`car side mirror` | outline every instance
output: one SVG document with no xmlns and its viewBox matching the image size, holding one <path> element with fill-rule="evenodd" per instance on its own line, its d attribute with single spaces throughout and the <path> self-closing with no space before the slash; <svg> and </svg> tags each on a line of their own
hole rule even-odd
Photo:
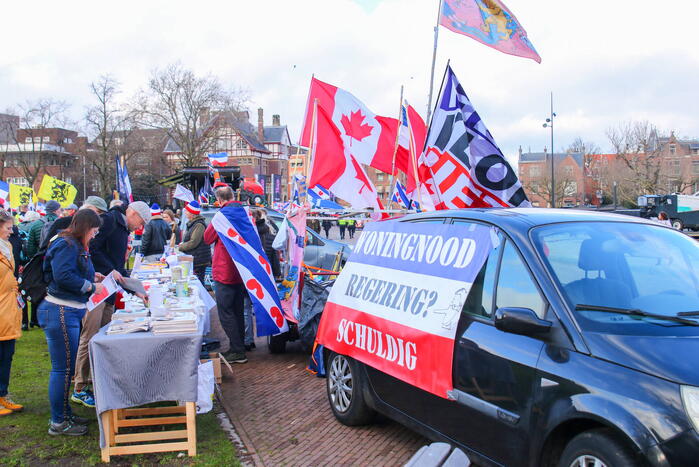
<svg viewBox="0 0 699 467">
<path fill-rule="evenodd" d="M 506 332 L 523 335 L 531 335 L 548 333 L 553 324 L 549 321 L 541 319 L 530 308 L 506 307 L 504 308 L 498 308 L 494 316 L 494 324 L 497 329 Z"/>
</svg>

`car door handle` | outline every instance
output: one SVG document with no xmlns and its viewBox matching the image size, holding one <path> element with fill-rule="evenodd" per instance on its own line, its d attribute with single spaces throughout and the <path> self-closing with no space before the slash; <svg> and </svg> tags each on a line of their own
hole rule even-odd
<svg viewBox="0 0 699 467">
<path fill-rule="evenodd" d="M 520 416 L 516 414 L 501 408 L 494 404 L 490 403 L 470 394 L 456 389 L 454 389 L 448 392 L 448 397 L 460 404 L 482 413 L 488 416 L 499 420 L 513 426 L 519 422 Z"/>
</svg>

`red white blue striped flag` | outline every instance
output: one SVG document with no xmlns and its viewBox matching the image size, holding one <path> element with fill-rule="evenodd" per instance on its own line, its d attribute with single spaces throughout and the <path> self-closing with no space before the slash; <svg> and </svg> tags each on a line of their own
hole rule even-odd
<svg viewBox="0 0 699 467">
<path fill-rule="evenodd" d="M 212 218 L 212 223 L 238 270 L 251 299 L 256 318 L 258 336 L 275 335 L 288 331 L 288 324 L 282 313 L 282 307 L 272 274 L 271 266 L 262 246 L 261 241 L 245 208 L 233 206 L 225 206 Z"/>
</svg>

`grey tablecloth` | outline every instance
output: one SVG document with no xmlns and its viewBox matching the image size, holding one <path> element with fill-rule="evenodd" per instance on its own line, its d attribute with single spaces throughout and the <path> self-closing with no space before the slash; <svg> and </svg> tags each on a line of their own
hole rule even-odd
<svg viewBox="0 0 699 467">
<path fill-rule="evenodd" d="M 106 325 L 90 340 L 90 355 L 96 406 L 100 428 L 100 446 L 105 447 L 105 439 L 100 415 L 105 411 L 133 407 L 156 402 L 167 401 L 197 402 L 197 372 L 203 335 L 203 323 L 200 319 L 199 332 L 190 334 L 167 334 L 155 335 L 151 332 L 106 335 Z"/>
</svg>

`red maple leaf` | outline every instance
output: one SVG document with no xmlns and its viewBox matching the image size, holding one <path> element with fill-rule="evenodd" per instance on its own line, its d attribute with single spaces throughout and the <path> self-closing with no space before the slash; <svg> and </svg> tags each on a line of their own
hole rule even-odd
<svg viewBox="0 0 699 467">
<path fill-rule="evenodd" d="M 362 184 L 361 188 L 359 190 L 360 195 L 365 187 L 371 191 L 371 186 L 370 182 L 367 178 L 363 170 L 359 164 L 354 157 L 350 155 L 351 161 L 356 172 L 356 176 L 354 178 L 358 179 Z"/>
<path fill-rule="evenodd" d="M 345 115 L 342 116 L 341 123 L 347 135 L 359 141 L 372 134 L 372 126 L 364 123 L 365 116 L 361 114 L 361 110 L 357 110 L 356 112 L 350 112 L 350 119 Z"/>
</svg>

